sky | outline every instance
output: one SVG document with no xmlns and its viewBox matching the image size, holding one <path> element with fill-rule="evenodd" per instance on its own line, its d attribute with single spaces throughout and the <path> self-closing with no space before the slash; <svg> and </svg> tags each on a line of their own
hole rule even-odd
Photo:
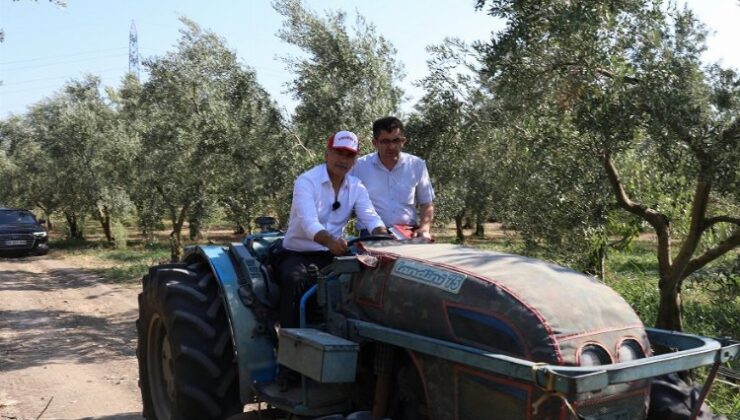
<svg viewBox="0 0 740 420">
<path fill-rule="evenodd" d="M 269 0 L 68 0 L 65 8 L 45 0 L 0 0 L 0 27 L 6 33 L 0 47 L 0 118 L 5 118 L 11 113 L 24 113 L 27 107 L 60 90 L 65 82 L 91 74 L 100 76 L 104 85 L 117 87 L 128 69 L 129 35 L 132 21 L 137 29 L 139 55 L 143 58 L 161 55 L 174 50 L 182 26 L 177 17 L 185 16 L 224 38 L 229 48 L 236 52 L 241 62 L 255 69 L 259 81 L 284 110 L 290 112 L 296 104 L 284 87 L 292 76 L 286 69 L 281 57 L 301 55 L 300 50 L 279 40 L 277 34 L 282 25 L 282 17 L 272 8 Z M 501 28 L 501 22 L 474 9 L 475 0 L 304 0 L 304 5 L 323 16 L 327 10 L 343 10 L 348 13 L 347 26 L 351 27 L 357 12 L 376 26 L 377 32 L 391 42 L 397 50 L 396 59 L 403 64 L 406 76 L 401 84 L 407 95 L 403 108 L 408 110 L 421 95 L 421 90 L 412 84 L 426 75 L 427 45 L 440 43 L 445 37 L 456 37 L 468 42 L 489 39 L 491 32 Z M 740 69 L 740 49 L 736 44 L 740 37 L 740 3 L 736 0 L 688 0 L 689 6 L 711 30 L 705 60 L 709 62 L 721 61 L 725 65 Z"/>
</svg>

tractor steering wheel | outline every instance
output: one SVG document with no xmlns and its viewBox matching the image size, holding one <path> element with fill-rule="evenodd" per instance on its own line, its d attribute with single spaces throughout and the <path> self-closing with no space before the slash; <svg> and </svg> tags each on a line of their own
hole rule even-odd
<svg viewBox="0 0 740 420">
<path fill-rule="evenodd" d="M 347 244 L 349 247 L 353 246 L 358 242 L 376 241 L 385 240 L 395 240 L 396 238 L 391 235 L 376 234 L 367 236 L 354 238 L 348 241 Z"/>
</svg>

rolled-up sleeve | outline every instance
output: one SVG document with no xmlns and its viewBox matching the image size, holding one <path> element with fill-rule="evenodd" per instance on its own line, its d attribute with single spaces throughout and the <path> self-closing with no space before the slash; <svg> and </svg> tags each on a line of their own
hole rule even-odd
<svg viewBox="0 0 740 420">
<path fill-rule="evenodd" d="M 366 188 L 361 182 L 357 182 L 357 197 L 354 205 L 354 209 L 357 217 L 360 222 L 360 226 L 364 226 L 371 232 L 378 227 L 384 227 L 385 225 L 374 208 Z"/>
<path fill-rule="evenodd" d="M 305 233 L 307 238 L 313 239 L 318 232 L 326 229 L 319 220 L 314 195 L 320 192 L 315 190 L 317 188 L 310 180 L 303 177 L 299 177 L 294 184 L 293 197 L 293 204 L 295 207 L 295 219 L 298 223 L 301 230 Z"/>
<path fill-rule="evenodd" d="M 434 198 L 434 192 L 425 162 L 426 161 L 420 160 L 419 163 L 421 172 L 422 172 L 419 183 L 417 184 L 416 191 L 416 201 L 421 205 L 432 203 Z"/>
</svg>

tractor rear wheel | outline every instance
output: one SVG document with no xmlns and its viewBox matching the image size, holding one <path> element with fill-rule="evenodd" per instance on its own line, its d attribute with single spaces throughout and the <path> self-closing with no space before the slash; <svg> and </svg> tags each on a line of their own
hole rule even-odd
<svg viewBox="0 0 740 420">
<path fill-rule="evenodd" d="M 137 322 L 138 341 L 137 352 L 144 416 L 149 419 L 167 420 L 174 419 L 222 419 L 242 411 L 243 407 L 239 399 L 238 372 L 234 356 L 228 319 L 217 282 L 207 264 L 201 263 L 187 265 L 182 263 L 154 266 L 142 280 L 143 291 L 139 296 L 139 318 Z"/>
</svg>

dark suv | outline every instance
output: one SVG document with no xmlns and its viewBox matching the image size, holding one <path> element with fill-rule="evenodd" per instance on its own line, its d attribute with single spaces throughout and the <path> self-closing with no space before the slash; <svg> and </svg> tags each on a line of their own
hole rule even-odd
<svg viewBox="0 0 740 420">
<path fill-rule="evenodd" d="M 47 230 L 44 226 L 44 220 L 37 220 L 29 210 L 19 209 L 0 208 L 0 253 L 13 252 L 33 253 L 41 255 L 48 253 L 48 234 Z"/>
</svg>

